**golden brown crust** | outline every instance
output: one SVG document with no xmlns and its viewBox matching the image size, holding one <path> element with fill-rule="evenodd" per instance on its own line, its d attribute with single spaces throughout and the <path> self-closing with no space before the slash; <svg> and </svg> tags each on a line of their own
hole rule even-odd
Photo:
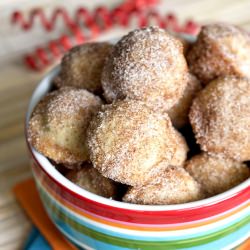
<svg viewBox="0 0 250 250">
<path fill-rule="evenodd" d="M 116 102 L 110 105 L 105 105 L 102 110 L 92 121 L 88 129 L 87 143 L 90 154 L 90 158 L 94 166 L 105 176 L 116 181 L 133 186 L 142 185 L 151 175 L 154 170 L 153 166 L 164 159 L 170 163 L 174 156 L 178 140 L 169 118 L 153 111 L 140 102 L 126 99 L 126 100 Z"/>
<path fill-rule="evenodd" d="M 196 95 L 202 88 L 200 83 L 198 79 L 193 75 L 189 73 L 188 76 L 188 80 L 187 85 L 183 94 L 183 95 L 173 107 L 167 112 L 173 124 L 176 128 L 180 128 L 188 124 L 188 116 L 189 110 L 193 100 Z"/>
<path fill-rule="evenodd" d="M 238 161 L 243 161 L 250 160 L 250 135 L 249 131 L 250 127 L 250 80 L 231 76 L 215 79 L 201 91 L 194 100 L 190 110 L 189 118 L 197 141 L 200 145 L 203 151 L 207 151 L 216 154 L 223 154 Z"/>
<path fill-rule="evenodd" d="M 206 153 L 202 153 L 195 156 L 185 163 L 185 168 L 189 173 L 196 181 L 200 183 L 206 193 L 211 196 L 221 193 L 239 184 L 245 180 L 250 177 L 250 172 L 246 164 L 240 163 L 224 157 L 219 155 L 213 156 Z"/>
<path fill-rule="evenodd" d="M 34 110 L 29 122 L 28 135 L 28 140 L 36 150 L 58 163 L 63 163 L 71 165 L 82 162 L 88 159 L 88 155 L 85 143 L 85 136 L 87 127 L 92 116 L 99 108 L 101 106 L 101 102 L 100 98 L 83 89 L 76 89 L 69 87 L 65 87 L 48 94 L 41 100 Z"/>
<path fill-rule="evenodd" d="M 199 200 L 205 197 L 200 185 L 181 167 L 168 166 L 168 164 L 164 162 L 160 163 L 160 165 L 165 165 L 165 169 L 163 171 L 159 171 L 158 175 L 154 176 L 151 182 L 139 187 L 131 187 L 128 191 L 123 198 L 124 202 L 140 204 L 153 205 L 177 204 L 190 202 L 192 201 Z"/>
<path fill-rule="evenodd" d="M 248 33 L 235 26 L 227 24 L 212 24 L 203 26 L 197 40 L 188 53 L 187 58 L 190 70 L 194 74 L 205 84 L 219 76 L 234 75 L 241 77 L 250 77 L 250 37 Z"/>
<path fill-rule="evenodd" d="M 175 38 L 164 30 L 156 27 L 146 27 L 148 28 L 138 29 L 131 32 L 120 40 L 114 47 L 111 53 L 108 57 L 105 64 L 102 76 L 102 84 L 105 98 L 109 102 L 119 99 L 127 98 L 142 101 L 154 109 L 159 109 L 165 111 L 175 104 L 182 95 L 186 85 L 186 80 L 187 66 L 186 61 L 183 55 L 183 47 L 180 41 Z"/>
<path fill-rule="evenodd" d="M 107 198 L 115 198 L 115 197 L 117 193 L 117 187 L 115 183 L 111 180 L 103 176 L 94 168 L 93 168 L 91 164 L 84 164 L 80 170 L 72 170 L 68 173 L 67 173 L 66 177 L 74 183 L 87 190 L 88 191 Z"/>
<path fill-rule="evenodd" d="M 86 89 L 91 92 L 100 93 L 102 88 L 101 85 L 101 75 L 103 68 L 105 59 L 110 52 L 112 47 L 112 45 L 103 41 L 102 43 L 87 43 L 74 47 L 67 53 L 66 53 L 62 59 L 61 66 L 61 70 L 59 76 L 56 77 L 54 82 L 57 87 L 67 86 L 71 86 Z"/>
</svg>

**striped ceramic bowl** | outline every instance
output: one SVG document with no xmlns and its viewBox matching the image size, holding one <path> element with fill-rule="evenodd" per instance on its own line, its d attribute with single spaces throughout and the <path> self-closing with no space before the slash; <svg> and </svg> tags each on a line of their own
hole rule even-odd
<svg viewBox="0 0 250 250">
<path fill-rule="evenodd" d="M 85 249 L 111 250 L 116 249 L 146 249 L 150 250 L 165 249 L 204 249 L 208 250 L 231 249 L 241 245 L 250 235 L 250 179 L 230 190 L 214 197 L 181 205 L 174 205 L 156 206 L 128 204 L 100 197 L 81 188 L 68 180 L 53 167 L 47 158 L 37 152 L 28 144 L 31 158 L 33 172 L 40 195 L 47 213 L 58 228 L 64 235 L 77 245 Z M 51 88 L 51 81 L 58 72 L 58 68 L 47 75 L 37 87 L 31 99 L 27 115 L 27 122 L 35 105 Z"/>
</svg>

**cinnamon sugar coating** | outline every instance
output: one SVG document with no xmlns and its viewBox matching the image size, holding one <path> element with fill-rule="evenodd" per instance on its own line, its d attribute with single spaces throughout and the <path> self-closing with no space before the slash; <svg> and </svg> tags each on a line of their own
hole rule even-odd
<svg viewBox="0 0 250 250">
<path fill-rule="evenodd" d="M 137 29 L 124 36 L 113 48 L 111 54 L 107 57 L 102 76 L 102 84 L 105 98 L 109 102 L 119 99 L 127 98 L 142 101 L 156 110 L 166 111 L 175 104 L 182 95 L 186 86 L 187 78 L 186 80 L 187 66 L 186 61 L 183 55 L 183 46 L 181 42 L 173 36 L 164 30 L 157 27 L 146 27 L 148 28 Z"/>
<path fill-rule="evenodd" d="M 173 107 L 167 112 L 173 124 L 176 128 L 180 128 L 184 126 L 189 123 L 188 116 L 189 110 L 193 100 L 196 95 L 202 88 L 199 80 L 193 75 L 189 73 L 188 76 L 188 80 L 187 85 L 184 91 L 183 95 Z"/>
<path fill-rule="evenodd" d="M 184 203 L 202 199 L 226 191 L 250 177 L 250 171 L 242 161 L 250 161 L 250 36 L 239 28 L 225 24 L 212 24 L 203 27 L 196 42 L 190 45 L 187 41 L 156 27 L 149 27 L 135 30 L 126 35 L 114 46 L 107 43 L 94 43 L 81 45 L 73 48 L 62 58 L 61 71 L 54 79 L 55 84 L 59 89 L 48 94 L 38 103 L 31 116 L 28 129 L 28 140 L 32 146 L 50 160 L 57 170 L 77 185 L 91 192 L 104 197 L 121 200 L 131 203 L 157 205 Z M 90 92 L 101 93 L 103 89 L 105 98 L 109 105 L 102 105 L 101 99 Z M 186 162 L 189 149 L 182 133 L 187 139 L 191 152 L 188 157 L 194 156 Z M 186 52 L 191 74 L 189 73 L 184 56 Z M 201 82 L 206 86 L 202 91 Z M 181 129 L 181 135 L 175 128 Z M 189 126 L 188 117 L 193 128 Z"/>
<path fill-rule="evenodd" d="M 187 158 L 187 154 L 189 150 L 188 146 L 185 139 L 182 135 L 181 133 L 180 133 L 176 130 L 174 130 L 175 142 L 176 140 L 175 146 L 174 144 L 175 149 L 172 160 L 171 159 L 170 165 L 175 166 L 183 166 Z"/>
<path fill-rule="evenodd" d="M 88 155 L 85 143 L 86 129 L 93 114 L 100 108 L 101 104 L 100 98 L 83 89 L 77 89 L 70 87 L 64 87 L 46 95 L 39 103 L 34 110 L 29 122 L 28 133 L 28 140 L 35 149 L 47 157 L 53 160 L 57 163 L 62 163 L 70 165 L 82 162 L 88 159 Z"/>
<path fill-rule="evenodd" d="M 178 204 L 185 203 L 197 200 L 203 199 L 205 196 L 200 185 L 185 171 L 183 167 L 178 167 L 168 166 L 168 163 L 162 162 L 158 165 L 162 165 L 162 169 L 165 166 L 164 170 L 160 172 L 153 178 L 151 182 L 141 186 L 135 187 L 131 187 L 127 192 L 123 198 L 124 202 L 139 204 L 152 205 L 157 205 Z"/>
<path fill-rule="evenodd" d="M 181 42 L 183 46 L 183 54 L 186 56 L 189 50 L 193 43 L 194 42 L 190 41 L 190 37 L 188 40 L 185 36 L 181 35 L 183 34 L 173 33 L 173 36 Z"/>
<path fill-rule="evenodd" d="M 141 185 L 147 181 L 153 173 L 158 170 L 154 166 L 159 162 L 164 160 L 170 164 L 174 157 L 179 141 L 169 118 L 148 108 L 145 104 L 138 101 L 125 99 L 127 100 L 119 101 L 109 105 L 104 105 L 102 111 L 97 114 L 92 120 L 88 129 L 87 143 L 90 154 L 90 158 L 94 167 L 106 177 L 122 183 L 134 186 Z M 176 155 L 176 158 L 181 157 Z M 175 159 L 175 162 L 179 161 Z"/>
<path fill-rule="evenodd" d="M 72 170 L 68 173 L 67 173 L 66 177 L 74 183 L 87 190 L 88 191 L 101 196 L 108 198 L 113 198 L 116 196 L 117 192 L 117 187 L 115 183 L 111 180 L 101 175 L 96 169 L 91 166 L 91 164 L 85 163 L 80 170 Z"/>
<path fill-rule="evenodd" d="M 234 75 L 241 77 L 250 77 L 250 35 L 245 31 L 235 26 L 227 24 L 212 24 L 203 26 L 196 42 L 189 51 L 187 58 L 190 71 L 194 74 L 205 84 L 219 76 Z"/>
<path fill-rule="evenodd" d="M 245 180 L 250 177 L 250 171 L 246 164 L 240 163 L 224 157 L 220 155 L 215 155 L 213 156 L 203 152 L 203 153 L 195 156 L 185 163 L 185 167 L 186 171 L 188 171 L 191 176 L 199 183 L 200 183 L 207 195 L 212 196 L 223 192 L 239 184 Z"/>
<path fill-rule="evenodd" d="M 112 47 L 112 45 L 108 43 L 104 42 L 98 43 L 85 43 L 85 44 L 73 47 L 70 51 L 66 53 L 62 59 L 61 66 L 61 70 L 59 76 L 56 77 L 54 82 L 57 87 L 67 86 L 71 86 L 85 89 L 92 92 L 96 92 L 100 93 L 102 89 L 101 84 L 101 75 L 103 68 L 105 59 L 109 53 Z"/>
<path fill-rule="evenodd" d="M 189 118 L 197 141 L 200 145 L 202 150 L 216 154 L 222 154 L 228 158 L 232 158 L 238 161 L 243 161 L 250 160 L 250 80 L 231 76 L 219 78 L 209 83 L 197 96 L 194 100 L 190 110 Z"/>
</svg>

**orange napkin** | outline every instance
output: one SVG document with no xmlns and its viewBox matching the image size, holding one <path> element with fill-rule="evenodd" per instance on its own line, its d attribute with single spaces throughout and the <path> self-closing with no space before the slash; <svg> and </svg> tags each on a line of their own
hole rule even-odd
<svg viewBox="0 0 250 250">
<path fill-rule="evenodd" d="M 247 240 L 235 249 L 236 250 L 249 250 L 250 248 L 250 239 L 247 239 Z"/>
<path fill-rule="evenodd" d="M 34 182 L 31 178 L 27 180 L 22 182 L 16 185 L 13 189 L 14 194 L 19 202 L 33 222 L 49 243 L 53 250 L 78 250 L 75 246 L 65 239 L 64 237 L 51 221 L 47 215 L 43 207 Z"/>
</svg>

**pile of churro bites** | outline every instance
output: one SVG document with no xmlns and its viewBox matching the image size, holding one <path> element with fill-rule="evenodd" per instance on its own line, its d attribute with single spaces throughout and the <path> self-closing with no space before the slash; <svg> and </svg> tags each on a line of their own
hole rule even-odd
<svg viewBox="0 0 250 250">
<path fill-rule="evenodd" d="M 134 30 L 123 37 L 114 45 L 107 43 L 90 43 L 78 46 L 70 50 L 62 59 L 60 73 L 54 78 L 54 89 L 41 100 L 34 110 L 29 122 L 28 133 L 28 140 L 36 150 L 49 158 L 55 167 L 71 181 L 89 191 L 98 195 L 129 203 L 158 205 L 187 203 L 216 195 L 237 185 L 249 178 L 250 174 L 247 163 L 250 159 L 250 35 L 236 26 L 224 24 L 213 24 L 202 27 L 196 41 L 189 45 L 177 37 L 158 27 L 148 27 Z"/>
</svg>

